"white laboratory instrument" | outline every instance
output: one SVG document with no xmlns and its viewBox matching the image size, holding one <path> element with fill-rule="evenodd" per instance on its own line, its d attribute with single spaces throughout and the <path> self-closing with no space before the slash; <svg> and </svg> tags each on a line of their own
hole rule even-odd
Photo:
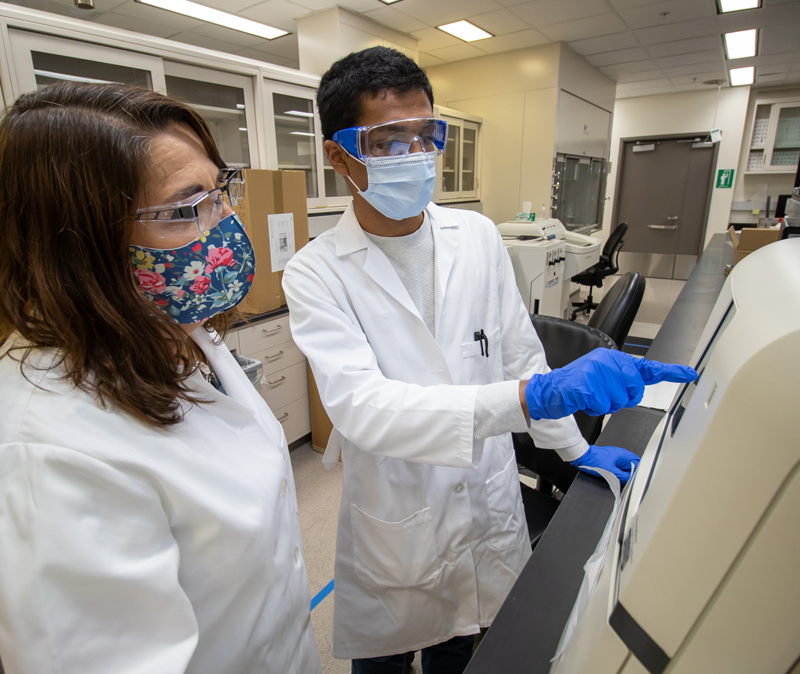
<svg viewBox="0 0 800 674">
<path fill-rule="evenodd" d="M 558 308 L 552 313 L 541 310 L 538 312 L 567 319 L 571 309 L 569 279 L 595 264 L 599 261 L 601 243 L 599 239 L 568 231 L 558 219 L 548 219 L 535 221 L 512 221 L 498 224 L 498 229 L 506 241 L 506 245 L 510 248 L 509 243 L 517 237 L 563 241 L 565 250 L 565 258 L 562 279 L 559 285 L 561 296 Z M 526 274 L 535 276 L 535 270 L 531 270 Z"/>
<path fill-rule="evenodd" d="M 563 241 L 542 239 L 523 241 L 514 238 L 504 240 L 514 268 L 517 285 L 528 313 L 555 316 L 560 310 L 563 281 L 564 277 L 565 245 Z"/>
<path fill-rule="evenodd" d="M 622 494 L 601 573 L 570 638 L 561 637 L 567 648 L 551 667 L 551 674 L 688 674 L 714 672 L 729 674 L 784 674 L 797 671 L 800 654 L 800 416 L 797 412 L 800 372 L 800 240 L 790 238 L 759 249 L 738 264 L 726 282 L 690 363 L 701 373 L 697 382 L 679 387 L 669 411 L 649 442 L 631 486 Z"/>
</svg>

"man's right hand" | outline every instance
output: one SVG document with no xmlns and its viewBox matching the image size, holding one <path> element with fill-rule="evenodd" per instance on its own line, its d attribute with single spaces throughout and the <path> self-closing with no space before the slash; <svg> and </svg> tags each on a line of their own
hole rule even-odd
<svg viewBox="0 0 800 674">
<path fill-rule="evenodd" d="M 641 403 L 645 386 L 665 381 L 686 383 L 696 380 L 697 374 L 695 370 L 687 366 L 663 363 L 637 358 L 616 350 L 598 348 L 564 367 L 542 375 L 535 375 L 525 384 L 524 395 L 531 420 L 556 419 L 568 416 L 581 409 L 591 416 L 610 414 L 624 407 L 633 407 Z"/>
</svg>

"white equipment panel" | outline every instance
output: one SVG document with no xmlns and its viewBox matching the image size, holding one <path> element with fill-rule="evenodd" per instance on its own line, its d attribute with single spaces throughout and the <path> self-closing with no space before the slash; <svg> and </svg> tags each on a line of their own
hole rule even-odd
<svg viewBox="0 0 800 674">
<path fill-rule="evenodd" d="M 505 241 L 515 273 L 517 285 L 529 314 L 557 315 L 560 309 L 565 253 L 564 241 L 557 240 L 541 240 L 521 241 L 514 239 Z"/>
<path fill-rule="evenodd" d="M 571 309 L 569 279 L 597 263 L 600 255 L 600 240 L 595 238 L 568 231 L 558 219 L 546 219 L 535 221 L 512 221 L 498 224 L 498 229 L 506 241 L 507 248 L 514 240 L 521 241 L 532 239 L 537 240 L 561 241 L 564 243 L 565 257 L 560 286 L 561 296 L 559 306 L 553 310 L 548 302 L 548 310 L 540 310 L 539 313 L 567 319 Z"/>
<path fill-rule="evenodd" d="M 697 382 L 679 387 L 668 412 L 650 440 L 634 478 L 621 497 L 602 571 L 569 640 L 551 669 L 551 674 L 688 674 L 718 672 L 729 674 L 786 674 L 800 661 L 800 478 L 800 416 L 797 412 L 800 372 L 800 239 L 791 239 L 764 246 L 739 263 L 728 278 L 690 363 L 701 373 Z"/>
</svg>

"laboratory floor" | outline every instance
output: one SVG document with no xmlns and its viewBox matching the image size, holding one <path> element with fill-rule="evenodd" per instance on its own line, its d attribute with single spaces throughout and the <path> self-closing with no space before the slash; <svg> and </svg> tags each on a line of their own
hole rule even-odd
<svg viewBox="0 0 800 674">
<path fill-rule="evenodd" d="M 323 674 L 349 674 L 351 661 L 333 659 L 331 645 L 333 607 L 332 579 L 333 581 L 337 519 L 341 493 L 342 471 L 341 463 L 327 471 L 322 464 L 322 456 L 307 443 L 290 452 L 297 491 L 300 524 L 304 546 L 305 561 L 311 587 L 312 605 L 312 619 L 321 659 Z M 644 298 L 630 333 L 631 342 L 652 340 L 672 307 L 685 282 L 681 281 L 648 278 Z M 617 279 L 611 276 L 602 289 L 595 289 L 594 296 L 598 302 Z M 535 483 L 532 477 L 521 475 L 520 479 L 532 487 Z M 414 673 L 421 674 L 418 656 L 414 664 Z M 583 323 L 589 322 L 588 316 L 582 314 L 578 320 Z M 585 298 L 587 293 L 585 288 L 580 288 L 580 298 Z"/>
</svg>

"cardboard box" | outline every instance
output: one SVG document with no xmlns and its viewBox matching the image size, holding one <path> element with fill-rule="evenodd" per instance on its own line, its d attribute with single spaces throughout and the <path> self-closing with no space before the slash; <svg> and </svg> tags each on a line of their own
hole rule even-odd
<svg viewBox="0 0 800 674">
<path fill-rule="evenodd" d="M 764 246 L 779 240 L 781 233 L 781 229 L 747 228 L 742 228 L 740 233 L 737 234 L 735 228 L 731 225 L 728 230 L 729 235 L 733 244 L 735 252 L 734 259 L 734 266 L 745 257 L 752 252 Z"/>
<path fill-rule="evenodd" d="M 309 241 L 305 174 L 301 171 L 278 171 L 255 169 L 246 169 L 244 173 L 245 185 L 245 199 L 234 209 L 244 225 L 255 251 L 256 269 L 252 288 L 238 308 L 244 314 L 261 314 L 287 304 L 281 286 L 283 271 L 272 272 L 268 215 L 272 214 L 293 213 L 295 250 L 299 250 Z"/>
</svg>

